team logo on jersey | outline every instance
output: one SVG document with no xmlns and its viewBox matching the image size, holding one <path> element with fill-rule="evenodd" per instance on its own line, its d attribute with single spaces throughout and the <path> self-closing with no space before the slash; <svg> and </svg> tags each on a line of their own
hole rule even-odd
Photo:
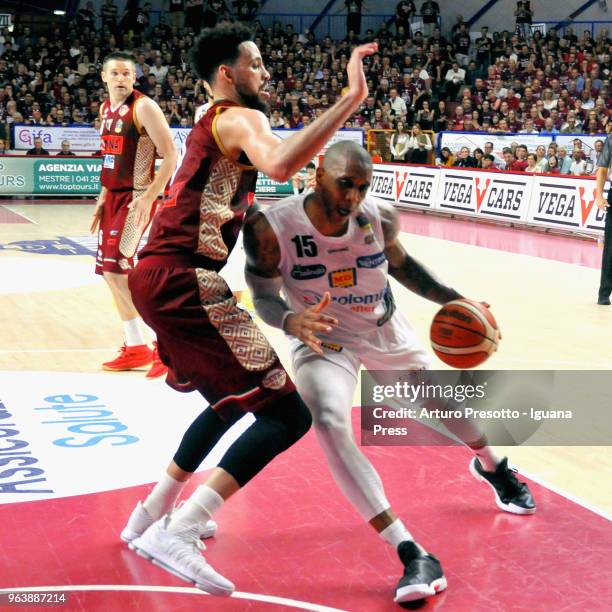
<svg viewBox="0 0 612 612">
<path fill-rule="evenodd" d="M 122 117 L 126 115 L 129 111 L 129 106 L 124 104 L 119 108 L 119 115 Z"/>
<path fill-rule="evenodd" d="M 372 226 L 368 218 L 363 214 L 358 214 L 356 218 L 357 223 L 364 235 L 364 240 L 365 244 L 370 244 L 374 242 L 375 238 L 373 231 Z"/>
<path fill-rule="evenodd" d="M 355 286 L 357 282 L 356 268 L 346 268 L 330 272 L 328 276 L 330 287 L 335 288 L 335 287 L 344 288 Z"/>
<path fill-rule="evenodd" d="M 321 264 L 314 265 L 294 265 L 294 266 L 291 272 L 291 277 L 295 280 L 306 280 L 318 278 L 324 276 L 327 270 L 325 266 Z"/>
<path fill-rule="evenodd" d="M 356 261 L 359 268 L 367 268 L 369 269 L 376 268 L 381 265 L 386 261 L 386 257 L 383 251 L 375 254 L 358 257 Z"/>
<path fill-rule="evenodd" d="M 104 155 L 103 162 L 103 168 L 110 169 L 114 169 L 115 165 L 115 156 L 113 155 Z"/>
<path fill-rule="evenodd" d="M 285 384 L 287 379 L 287 375 L 285 370 L 277 368 L 269 372 L 263 380 L 261 385 L 266 388 L 274 390 L 278 390 L 282 388 Z"/>
<path fill-rule="evenodd" d="M 114 130 L 117 134 L 121 133 L 123 126 L 123 121 L 120 119 L 116 122 Z"/>
</svg>

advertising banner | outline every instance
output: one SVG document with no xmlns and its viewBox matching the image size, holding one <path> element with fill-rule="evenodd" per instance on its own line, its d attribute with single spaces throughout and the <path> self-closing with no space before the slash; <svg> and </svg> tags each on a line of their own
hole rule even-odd
<svg viewBox="0 0 612 612">
<path fill-rule="evenodd" d="M 503 220 L 526 221 L 531 195 L 531 176 L 508 173 L 473 171 L 464 171 L 457 169 L 442 169 L 440 173 L 440 181 L 436 200 L 439 209 L 454 213 L 458 212 Z"/>
<path fill-rule="evenodd" d="M 44 148 L 52 152 L 61 150 L 61 142 L 66 139 L 70 141 L 72 150 L 76 152 L 95 152 L 100 150 L 100 136 L 96 129 L 90 126 L 48 126 L 14 125 L 14 149 L 23 151 L 34 147 L 34 138 L 38 137 L 42 139 Z M 330 140 L 323 151 L 337 141 L 350 140 L 363 147 L 364 140 L 364 130 L 339 130 Z M 181 150 L 192 128 L 182 128 L 170 127 L 177 150 Z M 286 129 L 274 129 L 274 133 L 281 138 L 287 138 L 293 135 L 298 130 Z"/>
<path fill-rule="evenodd" d="M 595 205 L 595 181 L 590 179 L 555 177 L 550 176 L 534 175 L 532 179 L 533 183 L 533 194 L 532 203 L 527 220 L 531 223 L 548 227 L 554 227 L 567 230 L 589 230 L 603 231 L 605 224 L 605 212 L 600 211 Z"/>
<path fill-rule="evenodd" d="M 437 190 L 440 171 L 438 168 L 428 167 L 389 166 L 377 163 L 374 167 L 370 194 L 379 198 L 409 208 L 432 208 Z"/>
</svg>

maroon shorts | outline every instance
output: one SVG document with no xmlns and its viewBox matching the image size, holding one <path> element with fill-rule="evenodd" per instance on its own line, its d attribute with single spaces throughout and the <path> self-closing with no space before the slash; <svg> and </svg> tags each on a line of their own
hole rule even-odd
<svg viewBox="0 0 612 612">
<path fill-rule="evenodd" d="M 239 308 L 225 281 L 214 271 L 190 267 L 185 262 L 171 256 L 148 256 L 141 261 L 129 275 L 128 280 L 133 301 L 140 315 L 156 333 L 160 358 L 181 379 L 190 381 L 225 420 L 232 421 L 246 413 L 259 410 L 275 399 L 293 391 L 295 387 L 270 344 L 246 311 Z"/>
<path fill-rule="evenodd" d="M 95 273 L 100 274 L 107 272 L 126 274 L 134 267 L 134 257 L 144 230 L 136 228 L 131 219 L 131 215 L 128 206 L 136 195 L 131 191 L 108 191 L 104 204 L 99 229 Z"/>
</svg>

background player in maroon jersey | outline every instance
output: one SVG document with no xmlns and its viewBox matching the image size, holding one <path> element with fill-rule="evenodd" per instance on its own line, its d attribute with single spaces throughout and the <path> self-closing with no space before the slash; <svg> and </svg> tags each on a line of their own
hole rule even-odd
<svg viewBox="0 0 612 612">
<path fill-rule="evenodd" d="M 270 77 L 248 28 L 240 24 L 224 24 L 212 29 L 205 29 L 196 44 L 191 60 L 199 76 L 210 84 L 215 102 L 189 134 L 185 156 L 170 190 L 170 196 L 155 216 L 148 242 L 129 278 L 134 302 L 146 322 L 157 332 L 161 358 L 170 368 L 167 381 L 176 389 L 196 388 L 211 403 L 188 428 L 170 466 L 143 504 L 138 503 L 121 535 L 140 554 L 211 593 L 229 596 L 235 586 L 209 566 L 197 548 L 200 535 L 214 531 L 211 515 L 274 458 L 298 440 L 310 427 L 311 417 L 271 346 L 244 310 L 239 309 L 225 281 L 218 275 L 237 239 L 246 210 L 252 201 L 258 169 L 283 183 L 311 160 L 361 103 L 368 91 L 361 60 L 377 51 L 376 43 L 354 48 L 347 69 L 349 87 L 343 97 L 312 124 L 284 141 L 275 136 L 264 113 L 267 97 L 266 84 Z M 200 485 L 183 506 L 168 517 L 184 485 L 229 427 L 247 411 L 253 412 L 255 420 L 229 448 L 204 485 Z"/>
<path fill-rule="evenodd" d="M 102 71 L 102 79 L 107 85 L 109 97 L 100 107 L 103 164 L 101 176 L 102 189 L 96 205 L 91 226 L 92 233 L 98 229 L 98 248 L 96 262 L 96 274 L 102 274 L 110 289 L 124 325 L 125 342 L 117 358 L 102 365 L 106 370 L 126 370 L 153 364 L 148 376 L 164 374 L 167 369 L 158 360 L 156 348 L 152 351 L 145 342 L 138 312 L 133 304 L 126 277 L 134 264 L 134 256 L 141 237 L 151 217 L 153 205 L 174 171 L 177 160 L 177 154 L 168 125 L 160 108 L 154 101 L 134 89 L 136 76 L 134 59 L 127 53 L 115 52 L 105 58 Z M 163 158 L 159 171 L 154 175 L 155 149 Z"/>
</svg>

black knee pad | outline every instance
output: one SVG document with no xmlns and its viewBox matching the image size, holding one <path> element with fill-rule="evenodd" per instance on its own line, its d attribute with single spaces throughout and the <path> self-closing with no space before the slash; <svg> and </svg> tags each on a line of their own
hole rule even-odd
<svg viewBox="0 0 612 612">
<path fill-rule="evenodd" d="M 312 417 L 308 408 L 301 398 L 297 391 L 284 396 L 277 400 L 260 412 L 256 416 L 262 416 L 271 417 L 280 421 L 286 426 L 291 445 L 307 433 L 312 424 Z"/>
</svg>

